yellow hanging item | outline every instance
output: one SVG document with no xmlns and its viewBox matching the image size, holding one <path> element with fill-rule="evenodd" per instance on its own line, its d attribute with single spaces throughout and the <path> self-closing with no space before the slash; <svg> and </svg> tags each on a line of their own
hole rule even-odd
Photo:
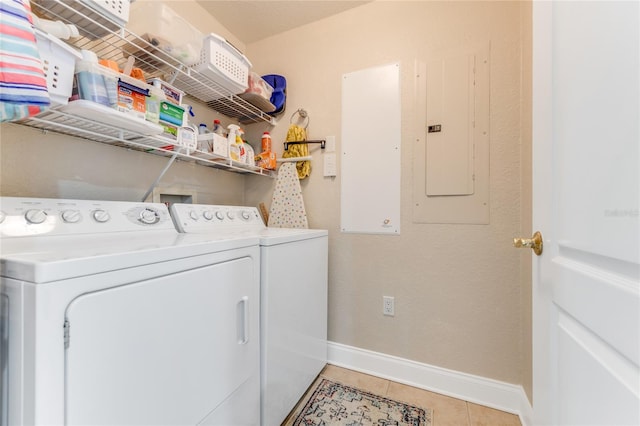
<svg viewBox="0 0 640 426">
<path fill-rule="evenodd" d="M 308 144 L 290 144 L 287 149 L 283 154 L 283 158 L 304 157 L 309 156 Z M 306 129 L 292 123 L 287 131 L 286 142 L 299 141 L 306 141 Z M 303 179 L 310 175 L 311 169 L 311 162 L 306 160 L 296 162 L 296 166 L 298 177 L 299 179 Z"/>
</svg>

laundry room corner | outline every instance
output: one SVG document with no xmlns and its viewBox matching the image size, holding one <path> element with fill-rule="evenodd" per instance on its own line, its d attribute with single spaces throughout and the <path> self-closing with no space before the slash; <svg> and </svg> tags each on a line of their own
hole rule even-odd
<svg viewBox="0 0 640 426">
<path fill-rule="evenodd" d="M 511 235 L 520 232 L 521 224 L 521 189 L 528 189 L 522 174 L 521 138 L 528 136 L 520 127 L 528 96 L 523 87 L 522 56 L 527 56 L 527 5 L 522 2 L 373 2 L 322 20 L 246 45 L 257 69 L 286 75 L 288 83 L 287 111 L 270 130 L 279 157 L 282 152 L 290 116 L 299 107 L 310 113 L 309 139 L 336 136 L 337 177 L 323 177 L 323 150 L 311 147 L 312 176 L 300 181 L 310 227 L 329 229 L 329 341 L 336 343 L 519 385 L 530 386 L 531 364 L 527 360 L 528 299 L 521 284 L 520 255 L 510 248 Z M 416 64 L 471 50 L 480 43 L 490 44 L 489 96 L 488 217 L 486 224 L 456 223 L 419 223 L 413 216 L 416 141 L 425 137 L 425 121 L 414 107 L 422 95 L 416 85 Z M 343 74 L 391 63 L 400 62 L 402 130 L 401 163 L 401 233 L 397 236 L 341 233 L 340 213 L 342 128 L 341 101 Z M 273 184 L 249 176 L 245 188 L 247 205 L 270 204 Z M 384 295 L 395 297 L 395 317 L 383 316 L 382 303 Z M 386 126 L 383 120 L 369 123 L 373 127 Z"/>
</svg>

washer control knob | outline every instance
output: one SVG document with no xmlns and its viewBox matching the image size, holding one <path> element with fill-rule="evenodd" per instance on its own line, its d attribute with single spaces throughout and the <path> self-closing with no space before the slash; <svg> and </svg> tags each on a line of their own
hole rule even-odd
<svg viewBox="0 0 640 426">
<path fill-rule="evenodd" d="M 231 210 L 227 212 L 227 217 L 232 220 L 235 218 L 235 213 Z"/>
<path fill-rule="evenodd" d="M 4 220 L 6 216 L 6 214 L 2 211 L 0 211 L 0 222 L 1 224 Z"/>
<path fill-rule="evenodd" d="M 63 222 L 68 223 L 77 223 L 80 221 L 81 217 L 81 213 L 77 210 L 64 210 L 61 215 Z"/>
<path fill-rule="evenodd" d="M 192 220 L 197 221 L 198 219 L 198 215 L 196 211 L 192 210 L 189 212 L 189 216 Z"/>
<path fill-rule="evenodd" d="M 213 218 L 214 217 L 212 212 L 210 211 L 205 211 L 203 214 L 204 219 L 208 221 L 212 220 Z"/>
<path fill-rule="evenodd" d="M 250 220 L 251 216 L 250 212 L 245 210 L 241 212 L 241 218 L 246 221 Z"/>
<path fill-rule="evenodd" d="M 30 209 L 26 211 L 24 216 L 27 222 L 31 224 L 39 224 L 43 223 L 46 219 L 47 218 L 47 214 L 44 210 L 38 209 Z"/>
<path fill-rule="evenodd" d="M 95 221 L 99 223 L 105 223 L 109 221 L 110 220 L 110 216 L 108 212 L 102 209 L 97 209 L 93 211 L 92 216 Z"/>
<path fill-rule="evenodd" d="M 159 222 L 160 218 L 159 214 L 154 210 L 149 208 L 145 208 L 140 212 L 139 221 L 145 224 L 154 224 Z"/>
<path fill-rule="evenodd" d="M 224 219 L 224 215 L 222 211 L 218 211 L 215 213 L 215 217 L 219 220 L 223 220 Z"/>
</svg>

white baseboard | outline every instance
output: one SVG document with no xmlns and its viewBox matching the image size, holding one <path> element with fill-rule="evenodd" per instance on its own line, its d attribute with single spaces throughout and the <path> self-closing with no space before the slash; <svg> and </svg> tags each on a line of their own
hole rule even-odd
<svg viewBox="0 0 640 426">
<path fill-rule="evenodd" d="M 518 415 L 523 426 L 533 426 L 533 414 L 531 405 L 522 387 L 515 385 L 457 371 L 450 370 L 389 355 L 353 347 L 333 342 L 328 342 L 328 363 L 350 369 L 449 396 L 497 409 Z"/>
</svg>

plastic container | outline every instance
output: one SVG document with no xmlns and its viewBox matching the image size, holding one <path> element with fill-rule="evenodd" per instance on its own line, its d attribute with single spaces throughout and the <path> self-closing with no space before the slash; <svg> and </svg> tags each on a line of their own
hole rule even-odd
<svg viewBox="0 0 640 426">
<path fill-rule="evenodd" d="M 160 110 L 161 102 L 166 101 L 166 97 L 164 92 L 159 88 L 150 85 L 149 91 L 149 95 L 146 99 L 146 111 L 145 118 L 149 121 L 155 123 L 159 123 L 160 114 Z"/>
<path fill-rule="evenodd" d="M 199 135 L 203 135 L 211 133 L 212 132 L 208 129 L 206 124 L 204 123 L 200 123 L 198 127 L 198 131 Z"/>
<path fill-rule="evenodd" d="M 224 137 L 224 130 L 219 119 L 215 119 L 213 125 L 213 133 L 217 134 Z"/>
<path fill-rule="evenodd" d="M 198 150 L 200 151 L 217 155 L 224 157 L 229 157 L 229 145 L 226 138 L 214 133 L 209 133 L 207 134 L 202 134 L 198 135 Z"/>
<path fill-rule="evenodd" d="M 96 62 L 81 60 L 76 62 L 76 85 L 79 98 L 104 105 L 112 108 L 116 108 L 118 100 L 117 90 L 118 76 L 108 68 L 101 65 Z"/>
<path fill-rule="evenodd" d="M 252 165 L 250 166 L 255 166 L 255 152 L 253 148 L 250 144 L 246 143 L 244 143 L 244 147 L 246 152 L 245 160 L 245 164 Z"/>
<path fill-rule="evenodd" d="M 252 93 L 260 96 L 269 102 L 271 96 L 274 89 L 262 78 L 258 74 L 254 72 L 250 72 L 248 80 L 248 87 L 244 93 Z"/>
<path fill-rule="evenodd" d="M 262 152 L 268 152 L 272 151 L 272 140 L 270 135 L 269 132 L 265 131 L 262 136 L 261 141 L 261 146 Z"/>
<path fill-rule="evenodd" d="M 177 105 L 181 105 L 184 94 L 184 92 L 180 90 L 166 82 L 158 78 L 154 78 L 146 82 L 156 87 L 160 88 L 165 94 L 167 101 Z"/>
<path fill-rule="evenodd" d="M 193 67 L 198 71 L 211 79 L 216 83 L 233 94 L 239 94 L 244 92 L 248 87 L 249 70 L 251 66 L 251 62 L 239 51 L 223 38 L 215 34 L 210 34 L 203 39 L 200 60 Z"/>
<path fill-rule="evenodd" d="M 200 60 L 202 42 L 204 35 L 194 27 L 185 19 L 163 2 L 159 1 L 138 1 L 132 3 L 130 12 L 131 18 L 127 28 L 147 40 L 161 51 L 187 65 L 192 65 Z"/>
<path fill-rule="evenodd" d="M 52 106 L 62 105 L 66 105 L 72 93 L 75 62 L 81 59 L 81 54 L 76 50 L 57 38 L 41 31 L 36 29 L 35 32 L 38 51 L 42 62 L 48 90 Z"/>
</svg>

